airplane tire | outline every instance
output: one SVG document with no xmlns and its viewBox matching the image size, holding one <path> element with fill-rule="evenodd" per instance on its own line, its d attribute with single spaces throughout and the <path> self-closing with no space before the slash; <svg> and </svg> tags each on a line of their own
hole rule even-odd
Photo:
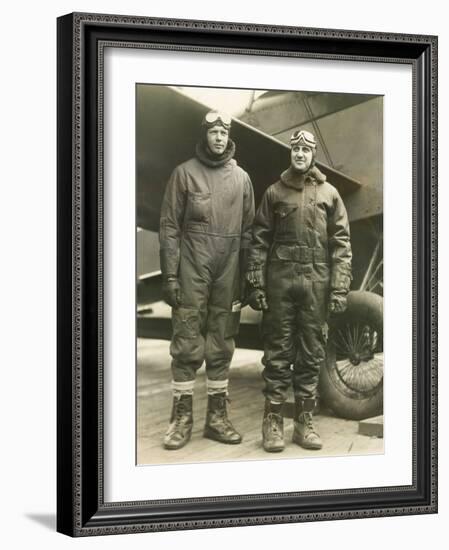
<svg viewBox="0 0 449 550">
<path fill-rule="evenodd" d="M 345 313 L 337 316 L 329 324 L 329 334 L 327 350 L 327 358 L 321 369 L 319 391 L 321 401 L 339 417 L 356 420 L 373 417 L 383 413 L 383 298 L 375 293 L 363 291 L 353 291 L 348 294 L 348 307 Z"/>
</svg>

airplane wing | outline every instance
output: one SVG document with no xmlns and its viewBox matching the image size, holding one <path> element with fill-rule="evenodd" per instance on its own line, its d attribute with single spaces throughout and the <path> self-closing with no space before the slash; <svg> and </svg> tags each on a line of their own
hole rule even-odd
<svg viewBox="0 0 449 550">
<path fill-rule="evenodd" d="M 204 115 L 210 108 L 191 98 L 179 90 L 168 86 L 141 84 L 137 85 L 136 136 L 137 149 L 136 153 L 137 205 L 137 226 L 152 231 L 159 231 L 160 210 L 166 183 L 173 169 L 179 164 L 192 157 L 199 137 L 201 121 Z M 257 205 L 266 188 L 277 180 L 281 172 L 290 165 L 290 149 L 285 144 L 237 119 L 233 119 L 231 135 L 236 144 L 236 159 L 239 165 L 249 173 L 253 184 Z M 360 183 L 321 163 L 317 163 L 319 168 L 339 191 L 343 196 L 357 189 Z"/>
</svg>

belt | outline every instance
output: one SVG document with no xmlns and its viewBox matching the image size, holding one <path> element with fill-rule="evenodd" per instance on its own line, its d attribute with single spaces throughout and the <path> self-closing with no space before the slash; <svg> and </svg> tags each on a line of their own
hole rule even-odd
<svg viewBox="0 0 449 550">
<path fill-rule="evenodd" d="M 298 245 L 291 245 L 275 244 L 271 254 L 271 258 L 276 259 L 301 263 L 327 263 L 328 259 L 328 254 L 326 249 L 320 248 L 314 248 Z"/>
</svg>

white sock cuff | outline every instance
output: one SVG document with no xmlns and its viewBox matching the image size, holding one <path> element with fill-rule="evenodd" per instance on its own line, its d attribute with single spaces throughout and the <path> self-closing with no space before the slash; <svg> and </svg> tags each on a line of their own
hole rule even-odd
<svg viewBox="0 0 449 550">
<path fill-rule="evenodd" d="M 173 380 L 172 382 L 172 386 L 173 394 L 177 396 L 182 395 L 193 395 L 195 380 L 188 381 L 182 382 L 178 382 Z"/>
<path fill-rule="evenodd" d="M 207 394 L 212 395 L 220 393 L 226 393 L 227 395 L 228 385 L 228 380 L 211 380 L 207 378 L 206 382 L 207 384 Z"/>
</svg>

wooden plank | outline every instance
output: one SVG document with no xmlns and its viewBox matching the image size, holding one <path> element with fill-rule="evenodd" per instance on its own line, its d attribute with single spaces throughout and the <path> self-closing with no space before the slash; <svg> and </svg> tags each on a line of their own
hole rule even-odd
<svg viewBox="0 0 449 550">
<path fill-rule="evenodd" d="M 383 439 L 369 438 L 358 433 L 358 422 L 335 418 L 326 412 L 315 416 L 316 426 L 323 439 L 323 449 L 316 451 L 305 450 L 292 442 L 293 422 L 289 417 L 284 419 L 286 449 L 281 453 L 276 454 L 264 452 L 261 431 L 264 404 L 263 381 L 261 376 L 260 351 L 237 349 L 234 358 L 230 373 L 229 391 L 231 402 L 228 406 L 229 416 L 236 428 L 243 436 L 242 444 L 227 445 L 204 438 L 203 432 L 207 406 L 206 377 L 204 366 L 198 371 L 195 384 L 193 404 L 194 424 L 191 441 L 183 448 L 175 451 L 163 449 L 162 440 L 168 425 L 172 402 L 170 358 L 167 341 L 140 339 L 138 344 L 137 393 L 137 464 L 161 464 L 194 463 L 237 460 L 263 460 L 375 454 L 383 453 Z"/>
</svg>

